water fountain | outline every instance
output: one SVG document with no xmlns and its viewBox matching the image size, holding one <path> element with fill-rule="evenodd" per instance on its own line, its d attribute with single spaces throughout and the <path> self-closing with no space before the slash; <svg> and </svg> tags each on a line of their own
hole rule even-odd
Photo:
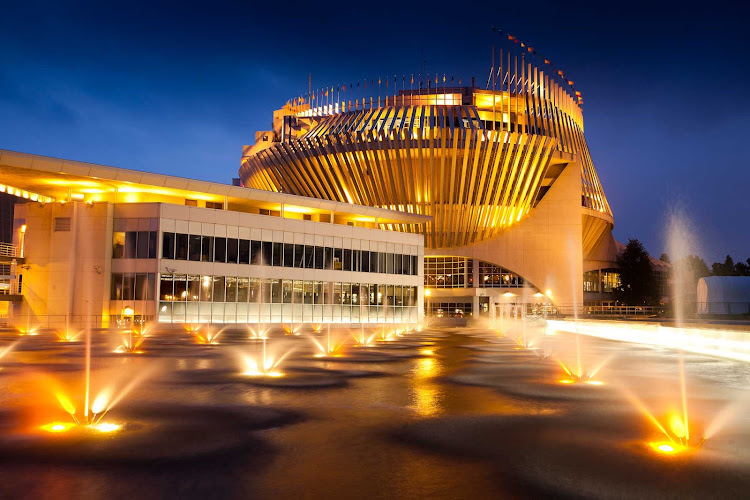
<svg viewBox="0 0 750 500">
<path fill-rule="evenodd" d="M 355 347 L 372 347 L 375 338 L 378 333 L 373 333 L 369 336 L 365 334 L 364 323 L 360 323 L 360 328 L 359 335 L 352 333 L 355 343 Z"/>
<path fill-rule="evenodd" d="M 244 365 L 243 375 L 253 377 L 281 377 L 285 374 L 279 370 L 281 363 L 293 352 L 289 350 L 280 355 L 274 353 L 268 349 L 267 340 L 263 337 L 261 351 L 253 354 L 243 353 L 242 358 Z"/>
<path fill-rule="evenodd" d="M 225 331 L 227 327 L 226 327 L 213 331 L 212 330 L 209 325 L 200 325 L 205 327 L 202 333 L 199 328 L 194 329 L 192 332 L 195 337 L 196 343 L 202 345 L 214 345 L 218 344 L 218 337 Z"/>
<path fill-rule="evenodd" d="M 337 357 L 342 355 L 341 351 L 344 345 L 344 341 L 336 336 L 331 336 L 331 324 L 327 323 L 327 332 L 325 342 L 318 341 L 315 337 L 309 337 L 319 352 L 315 354 L 315 357 Z"/>
</svg>

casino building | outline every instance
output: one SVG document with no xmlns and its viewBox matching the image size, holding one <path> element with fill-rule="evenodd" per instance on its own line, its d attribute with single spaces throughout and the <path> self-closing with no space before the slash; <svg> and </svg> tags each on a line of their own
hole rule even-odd
<svg viewBox="0 0 750 500">
<path fill-rule="evenodd" d="M 256 133 L 255 145 L 244 147 L 239 173 L 244 187 L 430 216 L 425 224 L 397 221 L 379 224 L 393 234 L 419 234 L 425 238 L 424 280 L 427 315 L 492 316 L 515 304 L 539 302 L 569 309 L 603 301 L 617 278 L 613 268 L 617 248 L 612 235 L 614 220 L 586 143 L 580 95 L 562 77 L 530 55 L 502 50 L 495 77 L 484 87 L 446 84 L 446 76 L 422 77 L 415 89 L 413 76 L 382 78 L 316 91 L 291 101 L 273 114 L 273 129 Z"/>
</svg>

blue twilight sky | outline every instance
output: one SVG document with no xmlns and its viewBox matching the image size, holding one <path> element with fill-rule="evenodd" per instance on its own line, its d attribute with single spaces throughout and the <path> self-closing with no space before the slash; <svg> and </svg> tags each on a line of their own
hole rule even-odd
<svg viewBox="0 0 750 500">
<path fill-rule="evenodd" d="M 528 43 L 566 72 L 583 94 L 587 141 L 616 218 L 615 235 L 621 242 L 637 236 L 656 257 L 665 249 L 663 231 L 667 210 L 677 202 L 685 206 L 699 234 L 699 248 L 709 264 L 728 253 L 743 260 L 750 257 L 750 28 L 747 2 L 632 2 L 608 5 L 604 2 L 359 2 L 265 2 L 171 2 L 33 1 L 3 2 L 0 15 L 0 148 L 222 182 L 237 175 L 242 144 L 252 143 L 254 131 L 269 128 L 271 113 L 290 97 L 306 92 L 308 73 L 312 73 L 313 88 L 383 75 L 418 73 L 425 60 L 428 72 L 485 79 L 490 65 L 490 26 L 494 25 Z"/>
</svg>

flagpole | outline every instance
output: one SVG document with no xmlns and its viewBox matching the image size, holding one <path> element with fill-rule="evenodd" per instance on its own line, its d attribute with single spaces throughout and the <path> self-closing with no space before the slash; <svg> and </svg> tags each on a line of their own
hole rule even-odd
<svg viewBox="0 0 750 500">
<path fill-rule="evenodd" d="M 495 28 L 493 25 L 491 29 L 492 43 L 492 54 L 491 59 L 492 63 L 491 67 L 492 79 L 492 93 L 493 115 L 493 123 L 492 130 L 495 131 L 496 123 L 496 101 L 495 96 L 496 84 L 495 71 L 494 67 L 495 63 Z"/>
</svg>

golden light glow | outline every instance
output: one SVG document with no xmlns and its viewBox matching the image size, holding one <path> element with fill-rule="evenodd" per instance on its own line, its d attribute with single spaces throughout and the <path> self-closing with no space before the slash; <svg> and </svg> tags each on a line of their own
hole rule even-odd
<svg viewBox="0 0 750 500">
<path fill-rule="evenodd" d="M 47 432 L 56 433 L 60 433 L 65 432 L 76 426 L 74 425 L 76 424 L 68 423 L 54 422 L 47 424 L 42 425 L 38 428 Z"/>
<path fill-rule="evenodd" d="M 431 296 L 431 290 L 426 288 L 425 290 L 424 288 L 424 296 L 427 297 Z"/>
<path fill-rule="evenodd" d="M 132 307 L 128 306 L 127 306 L 123 308 L 122 315 L 125 316 L 133 316 L 134 314 L 134 310 Z"/>
<path fill-rule="evenodd" d="M 687 450 L 688 448 L 684 446 L 677 443 L 671 442 L 662 441 L 658 442 L 652 442 L 648 444 L 656 452 L 661 454 L 672 455 L 676 454 L 681 453 Z"/>
<path fill-rule="evenodd" d="M 121 429 L 121 426 L 116 424 L 110 423 L 101 423 L 97 424 L 93 424 L 91 427 L 101 432 L 106 433 L 117 431 Z"/>
</svg>

